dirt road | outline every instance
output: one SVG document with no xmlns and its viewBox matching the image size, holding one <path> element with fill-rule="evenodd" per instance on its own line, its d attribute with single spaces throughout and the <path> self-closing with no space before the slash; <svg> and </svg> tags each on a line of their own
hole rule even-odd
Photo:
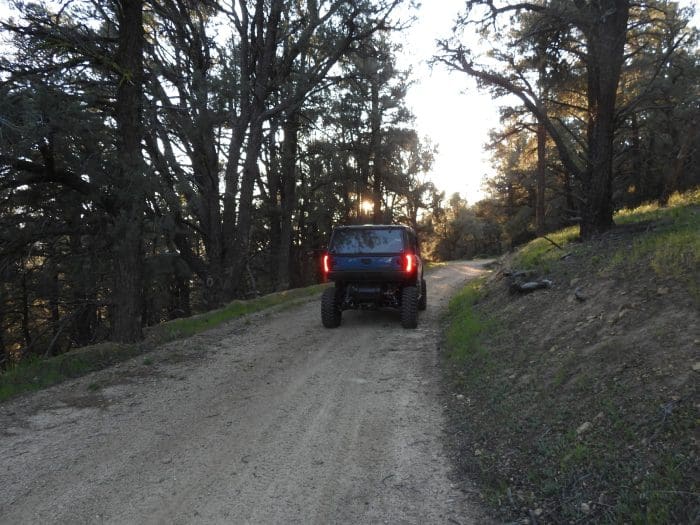
<svg viewBox="0 0 700 525">
<path fill-rule="evenodd" d="M 319 299 L 245 318 L 191 338 L 164 346 L 149 355 L 62 385 L 0 405 L 0 523 L 144 523 L 483 523 L 483 517 L 471 506 L 464 492 L 451 485 L 440 437 L 443 422 L 437 368 L 438 319 L 450 296 L 464 280 L 479 273 L 478 264 L 453 263 L 428 275 L 429 307 L 420 317 L 418 330 L 401 329 L 397 312 L 344 312 L 341 328 L 330 330 L 321 327 Z"/>
</svg>

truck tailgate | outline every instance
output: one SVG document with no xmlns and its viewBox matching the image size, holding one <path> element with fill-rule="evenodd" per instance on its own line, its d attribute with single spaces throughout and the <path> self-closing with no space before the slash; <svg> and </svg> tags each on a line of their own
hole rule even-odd
<svg viewBox="0 0 700 525">
<path fill-rule="evenodd" d="M 402 273 L 402 260 L 400 255 L 363 255 L 359 256 L 349 255 L 332 255 L 331 277 L 333 277 L 356 280 L 370 280 L 380 278 L 385 278 L 389 275 L 394 274 L 399 278 Z"/>
</svg>

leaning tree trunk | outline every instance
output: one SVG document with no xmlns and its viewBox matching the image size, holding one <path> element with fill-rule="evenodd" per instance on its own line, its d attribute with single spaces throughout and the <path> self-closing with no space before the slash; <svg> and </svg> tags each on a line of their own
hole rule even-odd
<svg viewBox="0 0 700 525">
<path fill-rule="evenodd" d="M 600 2 L 600 13 L 595 13 L 588 30 L 587 38 L 588 48 L 588 107 L 589 111 L 588 134 L 588 165 L 582 177 L 582 185 L 585 201 L 582 208 L 581 237 L 585 239 L 606 231 L 613 226 L 613 210 L 612 191 L 616 96 L 624 54 L 629 7 L 629 0 L 609 0 Z"/>
<path fill-rule="evenodd" d="M 119 74 L 115 111 L 115 118 L 117 126 L 117 149 L 118 171 L 115 187 L 118 213 L 114 218 L 114 275 L 111 306 L 112 339 L 121 342 L 134 342 L 142 337 L 142 303 L 141 299 L 143 271 L 142 237 L 144 205 L 143 198 L 143 161 L 141 147 L 143 134 L 142 111 L 143 85 L 143 0 L 122 0 L 118 13 L 119 29 L 117 62 Z"/>
</svg>

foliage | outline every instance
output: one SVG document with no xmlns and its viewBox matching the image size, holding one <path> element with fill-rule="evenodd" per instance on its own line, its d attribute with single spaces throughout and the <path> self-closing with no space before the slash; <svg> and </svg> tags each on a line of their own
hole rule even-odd
<svg viewBox="0 0 700 525">
<path fill-rule="evenodd" d="M 51 356 L 110 338 L 124 341 L 138 339 L 142 328 L 267 292 L 301 286 L 318 281 L 317 258 L 334 223 L 368 219 L 360 213 L 363 200 L 373 200 L 372 220 L 415 223 L 436 190 L 423 178 L 432 161 L 432 147 L 416 135 L 404 99 L 410 75 L 396 68 L 390 34 L 408 26 L 396 13 L 401 0 L 370 2 L 239 2 L 234 10 L 215 0 L 191 3 L 162 0 L 130 3 L 128 12 L 116 1 L 96 3 L 83 0 L 65 3 L 59 10 L 50 2 L 14 2 L 12 18 L 0 21 L 0 32 L 7 52 L 0 59 L 0 275 L 0 368 L 33 356 Z"/>
<path fill-rule="evenodd" d="M 541 205 L 545 214 L 543 224 L 537 224 L 538 234 L 577 222 L 586 238 L 611 228 L 614 210 L 653 199 L 665 202 L 674 191 L 684 191 L 700 183 L 700 137 L 698 133 L 700 56 L 697 48 L 698 30 L 690 26 L 691 10 L 679 8 L 676 2 L 654 0 L 637 4 L 628 1 L 523 3 L 505 0 L 467 2 L 466 11 L 458 20 L 452 37 L 442 40 L 436 60 L 476 78 L 480 87 L 490 90 L 494 96 L 513 95 L 502 109 L 503 128 L 493 133 L 490 145 L 497 174 L 487 185 L 492 198 L 500 203 L 502 222 L 512 222 L 506 235 L 524 240 L 535 230 L 533 222 Z M 465 34 L 477 30 L 484 46 L 469 46 Z M 537 140 L 542 127 L 546 128 L 546 141 Z M 604 81 L 602 71 L 619 72 Z M 540 160 L 547 165 L 540 178 Z M 597 9 L 606 12 L 602 16 L 595 15 Z M 625 43 L 623 49 L 612 42 Z"/>
<path fill-rule="evenodd" d="M 430 258 L 439 261 L 463 259 L 471 259 L 476 257 L 500 254 L 502 249 L 502 227 L 492 215 L 488 203 L 482 202 L 470 208 L 457 192 L 450 199 L 446 207 L 439 203 L 432 207 L 431 211 L 425 214 L 420 225 L 420 231 L 425 238 L 424 249 Z"/>
</svg>

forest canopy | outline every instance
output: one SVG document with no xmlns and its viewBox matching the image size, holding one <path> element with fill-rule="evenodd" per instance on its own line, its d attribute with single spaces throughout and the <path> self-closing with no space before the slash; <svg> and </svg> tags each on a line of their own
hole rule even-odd
<svg viewBox="0 0 700 525">
<path fill-rule="evenodd" d="M 231 300 L 318 282 L 318 257 L 334 225 L 361 222 L 410 224 L 420 232 L 429 258 L 446 259 L 492 254 L 563 225 L 580 224 L 582 237 L 590 237 L 611 228 L 614 210 L 652 199 L 665 202 L 673 192 L 700 185 L 699 156 L 700 75 L 697 30 L 689 25 L 690 13 L 673 2 L 580 1 L 516 2 L 468 1 L 452 35 L 437 35 L 436 67 L 447 67 L 473 77 L 496 97 L 512 93 L 518 102 L 502 107 L 502 127 L 487 138 L 496 174 L 487 184 L 488 198 L 470 205 L 459 194 L 446 197 L 428 178 L 436 150 L 418 131 L 406 99 L 412 75 L 398 66 L 396 33 L 410 30 L 413 2 L 401 0 L 228 0 L 77 0 L 69 2 L 11 2 L 13 15 L 0 20 L 0 201 L 0 368 L 27 356 L 56 354 L 101 340 L 138 341 L 145 326 L 219 307 Z M 463 31 L 477 32 L 484 40 L 479 52 L 466 47 Z"/>
</svg>

